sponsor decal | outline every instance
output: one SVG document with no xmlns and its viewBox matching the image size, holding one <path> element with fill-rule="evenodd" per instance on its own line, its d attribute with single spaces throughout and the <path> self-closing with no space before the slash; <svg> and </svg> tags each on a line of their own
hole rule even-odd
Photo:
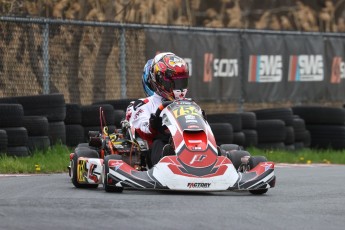
<svg viewBox="0 0 345 230">
<path fill-rule="evenodd" d="M 187 186 L 189 188 L 209 188 L 211 184 L 212 183 L 188 183 Z"/>
<path fill-rule="evenodd" d="M 196 154 L 196 156 L 195 154 L 190 162 L 190 164 L 192 164 L 196 162 L 200 163 L 202 161 L 206 158 L 206 155 L 202 154 Z"/>
<path fill-rule="evenodd" d="M 265 168 L 265 171 L 269 170 L 271 168 L 272 164 L 266 163 L 261 166 Z"/>
<path fill-rule="evenodd" d="M 323 56 L 321 55 L 292 55 L 291 57 L 290 55 L 289 67 L 289 71 L 288 80 L 291 81 L 322 81 L 324 78 L 324 73 Z"/>
<path fill-rule="evenodd" d="M 345 64 L 342 59 L 342 57 L 337 56 L 333 58 L 332 65 L 331 79 L 331 83 L 336 84 L 338 84 L 342 81 L 340 80 L 345 78 Z"/>
<path fill-rule="evenodd" d="M 197 118 L 193 115 L 186 115 L 185 118 L 187 120 L 192 120 Z"/>
<path fill-rule="evenodd" d="M 201 128 L 197 125 L 190 125 L 186 128 L 192 129 L 196 129 Z"/>
<path fill-rule="evenodd" d="M 86 164 L 86 160 L 79 160 L 78 163 L 78 172 L 77 174 L 79 183 L 80 182 L 84 182 L 86 181 L 87 169 Z"/>
<path fill-rule="evenodd" d="M 280 82 L 282 81 L 283 71 L 282 56 L 280 55 L 250 55 L 249 61 L 248 82 L 258 82 L 262 83 L 269 82 Z"/>
<path fill-rule="evenodd" d="M 213 53 L 205 53 L 204 56 L 204 76 L 203 81 L 206 82 L 212 82 L 213 77 L 217 78 L 218 77 L 238 77 L 238 60 L 236 59 L 222 59 L 214 58 L 214 57 Z"/>
<path fill-rule="evenodd" d="M 138 118 L 140 114 L 144 112 L 142 109 L 139 109 L 135 114 L 134 120 L 135 119 L 137 119 Z"/>
<path fill-rule="evenodd" d="M 123 162 L 118 160 L 112 160 L 108 162 L 109 166 L 110 167 L 114 167 L 114 170 L 117 171 L 123 164 Z"/>
<path fill-rule="evenodd" d="M 197 120 L 186 120 L 186 123 L 197 123 Z"/>
</svg>

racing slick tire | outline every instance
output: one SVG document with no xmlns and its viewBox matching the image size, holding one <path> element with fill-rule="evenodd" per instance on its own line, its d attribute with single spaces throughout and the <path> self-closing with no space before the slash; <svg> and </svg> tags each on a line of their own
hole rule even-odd
<svg viewBox="0 0 345 230">
<path fill-rule="evenodd" d="M 249 159 L 248 163 L 250 168 L 251 169 L 255 168 L 259 163 L 263 162 L 267 162 L 267 158 L 263 156 L 251 156 Z M 249 190 L 250 193 L 256 195 L 261 195 L 267 192 L 268 191 L 267 187 L 266 189 L 259 189 L 253 190 Z"/>
<path fill-rule="evenodd" d="M 95 158 L 99 158 L 99 156 L 97 152 L 96 151 L 89 148 L 83 147 L 77 147 L 74 152 L 74 153 L 71 164 L 71 178 L 73 185 L 77 188 L 97 188 L 98 186 L 98 184 L 82 184 L 78 182 L 77 176 L 77 172 L 78 158 L 80 157 Z"/>
<path fill-rule="evenodd" d="M 237 171 L 242 164 L 241 158 L 247 156 L 251 156 L 249 152 L 242 150 L 238 150 L 236 151 L 231 151 L 227 153 L 228 158 L 230 159 L 234 166 Z"/>
<path fill-rule="evenodd" d="M 123 187 L 113 186 L 108 185 L 107 174 L 108 176 L 109 170 L 109 166 L 108 164 L 109 160 L 122 160 L 122 156 L 118 155 L 106 155 L 104 159 L 104 164 L 103 169 L 104 171 L 103 186 L 106 192 L 119 193 L 120 193 L 123 191 Z"/>
</svg>

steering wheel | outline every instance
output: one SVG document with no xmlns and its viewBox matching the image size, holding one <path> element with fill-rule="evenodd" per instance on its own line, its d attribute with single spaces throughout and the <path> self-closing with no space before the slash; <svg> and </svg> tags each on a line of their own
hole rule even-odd
<svg viewBox="0 0 345 230">
<path fill-rule="evenodd" d="M 155 115 L 157 118 L 161 116 L 160 115 L 163 109 L 165 108 L 173 102 L 174 101 L 166 101 L 162 103 L 157 109 Z M 168 134 L 165 130 L 167 129 L 159 129 L 159 132 L 164 135 L 170 135 L 170 131 Z"/>
<path fill-rule="evenodd" d="M 157 116 L 155 117 L 159 117 L 163 109 L 165 108 L 173 102 L 174 101 L 167 101 L 163 102 L 157 109 L 155 114 Z"/>
</svg>

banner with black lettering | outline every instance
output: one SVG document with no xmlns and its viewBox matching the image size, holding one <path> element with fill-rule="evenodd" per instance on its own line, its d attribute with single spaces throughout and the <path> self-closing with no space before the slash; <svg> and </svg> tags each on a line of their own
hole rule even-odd
<svg viewBox="0 0 345 230">
<path fill-rule="evenodd" d="M 239 46 L 240 42 L 238 34 L 225 34 L 213 32 L 183 31 L 175 31 L 150 29 L 146 31 L 146 59 L 152 58 L 158 52 L 163 52 L 170 51 L 183 58 L 187 61 L 190 67 L 191 78 L 189 84 L 188 97 L 192 97 L 196 100 L 227 101 L 238 101 L 241 96 L 241 92 L 239 72 L 240 48 Z"/>
<path fill-rule="evenodd" d="M 324 41 L 325 43 L 325 86 L 327 86 L 326 90 L 327 90 L 325 97 L 329 100 L 334 101 L 344 101 L 345 97 L 345 43 L 344 38 L 329 37 L 325 37 Z"/>
<path fill-rule="evenodd" d="M 283 38 L 285 42 L 286 57 L 284 63 L 284 73 L 287 82 L 286 87 L 286 96 L 288 101 L 295 102 L 315 102 L 327 99 L 325 83 L 325 73 L 324 50 L 323 36 L 309 35 L 285 35 Z"/>
<path fill-rule="evenodd" d="M 283 75 L 283 61 L 285 52 L 284 47 L 284 41 L 281 36 L 277 35 L 256 34 L 252 33 L 247 33 L 243 35 L 243 73 L 242 77 L 244 88 L 244 96 L 245 102 L 274 102 L 286 100 L 284 76 Z"/>
</svg>

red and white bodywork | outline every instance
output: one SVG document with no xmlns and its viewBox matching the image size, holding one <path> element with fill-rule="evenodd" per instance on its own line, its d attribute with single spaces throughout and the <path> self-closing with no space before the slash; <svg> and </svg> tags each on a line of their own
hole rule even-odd
<svg viewBox="0 0 345 230">
<path fill-rule="evenodd" d="M 254 168 L 245 172 L 238 172 L 228 157 L 221 154 L 217 147 L 215 139 L 211 129 L 208 123 L 204 118 L 200 107 L 194 102 L 190 100 L 179 100 L 173 102 L 165 107 L 161 112 L 162 122 L 169 130 L 172 138 L 172 144 L 175 154 L 173 155 L 164 156 L 157 164 L 147 171 L 138 171 L 123 161 L 112 159 L 108 161 L 108 173 L 102 173 L 98 178 L 100 182 L 107 183 L 107 186 L 126 187 L 141 189 L 154 189 L 184 191 L 216 191 L 239 190 L 248 190 L 267 189 L 275 186 L 274 162 L 264 162 L 260 163 Z M 104 168 L 103 160 L 97 159 L 91 163 L 96 164 L 96 168 Z M 93 175 L 91 171 L 86 175 Z M 86 180 L 89 182 L 94 180 Z"/>
</svg>

